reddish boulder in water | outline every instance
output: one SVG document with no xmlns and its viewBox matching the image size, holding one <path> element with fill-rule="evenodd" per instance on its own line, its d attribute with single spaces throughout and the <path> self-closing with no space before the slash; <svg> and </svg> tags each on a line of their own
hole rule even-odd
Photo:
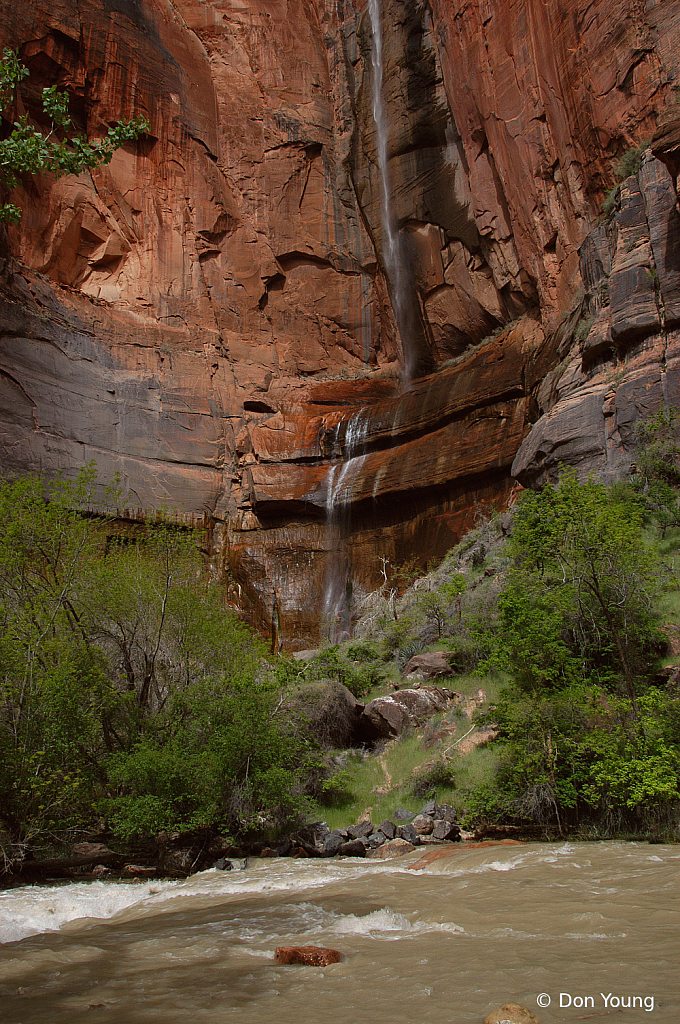
<svg viewBox="0 0 680 1024">
<path fill-rule="evenodd" d="M 328 948 L 313 946 L 288 946 L 284 947 L 276 947 L 275 958 L 278 963 L 289 965 L 297 964 L 320 967 L 343 961 L 343 955 L 338 951 Z"/>
<path fill-rule="evenodd" d="M 526 1008 L 518 1004 L 513 1003 L 509 1003 L 502 1006 L 488 1015 L 484 1020 L 484 1024 L 538 1024 L 538 1020 L 533 1013 Z"/>
</svg>

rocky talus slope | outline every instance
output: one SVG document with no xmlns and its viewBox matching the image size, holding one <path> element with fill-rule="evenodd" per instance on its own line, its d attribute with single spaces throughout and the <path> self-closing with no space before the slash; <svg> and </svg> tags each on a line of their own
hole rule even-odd
<svg viewBox="0 0 680 1024">
<path fill-rule="evenodd" d="M 104 480 L 119 472 L 129 509 L 176 508 L 191 520 L 208 519 L 214 564 L 230 578 L 230 597 L 266 628 L 275 614 L 286 646 L 306 646 L 319 632 L 330 564 L 342 560 L 347 602 L 376 584 L 382 562 L 442 553 L 471 524 L 477 508 L 505 502 L 514 486 L 550 478 L 561 461 L 614 476 L 630 461 L 632 422 L 664 401 L 676 403 L 680 302 L 680 237 L 675 186 L 679 163 L 680 13 L 674 0 L 594 0 L 383 0 L 383 91 L 391 207 L 407 269 L 410 332 L 400 337 L 385 269 L 383 199 L 373 107 L 374 77 L 370 21 L 364 2 L 118 0 L 17 4 L 0 0 L 0 39 L 16 49 L 31 72 L 4 124 L 23 112 L 39 117 L 41 88 L 54 84 L 69 91 L 75 127 L 96 136 L 117 118 L 146 115 L 150 135 L 118 152 L 109 166 L 63 179 L 26 178 L 13 198 L 25 210 L 20 225 L 7 230 L 0 314 L 0 446 L 4 471 L 70 472 L 94 459 Z M 599 222 L 602 199 L 614 183 L 613 163 L 628 149 L 654 139 L 640 169 L 623 180 L 610 221 Z M 399 369 L 415 344 L 421 376 L 404 386 Z"/>
</svg>

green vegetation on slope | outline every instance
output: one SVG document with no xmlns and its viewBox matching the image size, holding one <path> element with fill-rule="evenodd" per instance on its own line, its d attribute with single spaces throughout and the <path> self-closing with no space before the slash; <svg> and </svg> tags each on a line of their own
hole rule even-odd
<svg viewBox="0 0 680 1024">
<path fill-rule="evenodd" d="M 459 758 L 447 738 L 433 748 L 427 744 L 428 727 L 392 744 L 382 758 L 385 768 L 403 758 L 410 768 L 393 772 L 388 794 L 372 758 L 351 765 L 343 799 L 346 816 L 377 802 L 378 815 L 401 805 L 415 809 L 419 797 L 437 792 L 438 798 L 455 804 L 469 827 L 488 823 L 541 827 L 547 834 L 616 835 L 650 834 L 677 838 L 680 825 L 680 688 L 674 658 L 665 657 L 669 636 L 679 638 L 680 593 L 673 567 L 680 551 L 679 504 L 680 459 L 675 413 L 670 409 L 639 425 L 636 471 L 628 482 L 610 487 L 565 471 L 559 486 L 525 494 L 515 509 L 512 525 L 494 516 L 462 541 L 433 572 L 417 581 L 402 597 L 387 583 L 364 603 L 366 612 L 357 629 L 401 668 L 412 654 L 435 647 L 454 651 L 460 672 L 475 672 L 475 684 L 484 689 L 491 707 L 477 713 L 476 722 L 499 731 L 496 740 Z M 465 692 L 465 678 L 457 673 L 444 684 Z M 499 691 L 496 670 L 506 681 Z"/>
<path fill-rule="evenodd" d="M 162 831 L 268 837 L 308 816 L 323 817 L 333 826 L 345 825 L 367 811 L 377 821 L 404 807 L 416 812 L 431 795 L 454 806 L 468 828 L 498 823 L 541 828 L 545 834 L 678 836 L 680 797 L 680 672 L 669 654 L 668 638 L 680 639 L 680 591 L 673 568 L 680 552 L 679 455 L 673 414 L 663 413 L 640 427 L 636 471 L 628 482 L 611 487 L 564 472 L 560 485 L 524 495 L 512 514 L 485 519 L 425 577 L 405 566 L 365 600 L 353 641 L 323 649 L 305 662 L 267 656 L 260 641 L 224 605 L 223 590 L 208 576 L 193 534 L 160 520 L 129 532 L 112 518 L 81 515 L 76 509 L 92 506 L 90 473 L 73 484 L 26 479 L 0 484 L 0 774 L 0 845 L 44 846 L 108 830 L 121 840 L 147 839 Z M 453 675 L 443 683 L 466 697 L 459 705 L 373 751 L 350 749 L 355 721 L 351 694 L 365 701 L 392 690 L 410 656 L 431 649 L 449 650 Z"/>
</svg>

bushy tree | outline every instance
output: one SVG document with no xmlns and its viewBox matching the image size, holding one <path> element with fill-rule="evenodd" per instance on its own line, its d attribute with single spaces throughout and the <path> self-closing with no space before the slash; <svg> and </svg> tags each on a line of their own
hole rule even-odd
<svg viewBox="0 0 680 1024">
<path fill-rule="evenodd" d="M 162 520 L 127 532 L 110 516 L 82 516 L 77 508 L 92 505 L 92 473 L 84 473 L 76 484 L 27 478 L 0 484 L 0 510 L 4 527 L 0 543 L 0 825 L 18 841 L 58 836 L 71 827 L 84 827 L 104 816 L 120 836 L 144 835 L 163 829 L 219 828 L 236 833 L 266 822 L 272 827 L 299 813 L 304 805 L 305 772 L 315 755 L 303 737 L 290 734 L 280 713 L 282 690 L 259 639 L 224 606 L 223 591 L 207 576 L 194 535 Z"/>
<path fill-rule="evenodd" d="M 629 492 L 592 481 L 580 483 L 573 472 L 565 472 L 559 485 L 524 495 L 515 512 L 508 583 L 500 596 L 494 658 L 512 680 L 491 714 L 500 733 L 498 772 L 473 797 L 479 812 L 501 819 L 537 823 L 560 832 L 593 824 L 604 834 L 662 827 L 671 832 L 678 827 L 680 742 L 677 728 L 680 700 L 674 688 L 659 688 L 652 675 L 661 649 L 655 606 L 665 580 L 657 548 L 643 528 L 644 508 Z"/>
<path fill-rule="evenodd" d="M 658 525 L 664 538 L 669 528 L 680 526 L 680 495 L 678 491 L 680 484 L 680 422 L 677 411 L 671 407 L 661 407 L 654 416 L 639 421 L 635 428 L 636 460 L 636 471 L 632 479 L 632 485 L 646 512 Z"/>
<path fill-rule="evenodd" d="M 616 679 L 634 700 L 637 679 L 648 672 L 658 651 L 659 637 L 654 611 L 655 601 L 663 584 L 662 567 L 654 546 L 645 539 L 642 512 L 637 504 L 617 497 L 613 490 L 592 480 L 581 484 L 573 471 L 566 471 L 558 487 L 546 486 L 542 491 L 525 495 L 516 512 L 511 547 L 514 563 L 507 586 L 500 599 L 500 659 L 529 690 L 547 685 L 561 685 L 594 673 L 597 679 L 611 687 Z"/>
</svg>

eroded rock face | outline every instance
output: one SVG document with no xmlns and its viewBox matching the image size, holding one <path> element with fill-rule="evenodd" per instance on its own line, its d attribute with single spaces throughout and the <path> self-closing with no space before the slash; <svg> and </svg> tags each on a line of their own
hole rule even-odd
<svg viewBox="0 0 680 1024">
<path fill-rule="evenodd" d="M 511 471 L 524 485 L 535 486 L 556 478 L 560 464 L 575 466 L 582 476 L 594 472 L 611 481 L 621 476 L 634 458 L 634 424 L 640 417 L 653 414 L 663 405 L 677 405 L 680 398 L 680 219 L 672 177 L 663 163 L 647 154 L 638 173 L 627 178 L 619 188 L 612 218 L 588 234 L 579 253 L 585 297 L 577 312 L 574 344 L 565 352 L 562 363 L 546 377 L 535 393 L 542 414 L 520 447 Z"/>
<path fill-rule="evenodd" d="M 0 2 L 0 37 L 31 69 L 14 115 L 39 111 L 41 89 L 53 83 L 69 91 L 75 128 L 97 136 L 118 118 L 145 115 L 150 136 L 116 153 L 110 165 L 75 177 L 25 179 L 12 198 L 25 210 L 19 227 L 11 228 L 0 322 L 0 449 L 4 471 L 74 472 L 94 458 L 104 482 L 119 472 L 129 509 L 175 508 L 192 522 L 208 521 L 216 569 L 230 572 L 229 598 L 261 626 L 278 622 L 284 647 L 306 647 L 319 635 L 330 568 L 335 566 L 348 603 L 379 583 L 381 561 L 442 554 L 473 523 L 475 511 L 506 502 L 517 478 L 532 485 L 553 475 L 560 461 L 616 475 L 628 460 L 633 419 L 662 401 L 676 401 L 680 281 L 675 183 L 680 162 L 673 87 L 680 71 L 680 14 L 672 0 L 576 2 L 567 18 L 559 0 L 383 0 L 382 17 L 390 199 L 407 262 L 411 333 L 398 336 L 385 269 L 381 182 L 376 157 L 370 27 L 365 5 L 217 0 L 82 1 L 77 5 Z M 613 227 L 592 230 L 612 174 L 612 159 L 652 132 L 663 114 L 652 159 L 622 185 Z M 553 330 L 583 280 L 591 326 L 584 338 Z M 411 345 L 418 348 L 420 365 L 438 370 L 403 387 L 397 373 Z M 331 505 L 343 526 L 329 532 L 326 516 Z M 490 332 L 519 316 L 524 318 L 494 339 Z"/>
</svg>

